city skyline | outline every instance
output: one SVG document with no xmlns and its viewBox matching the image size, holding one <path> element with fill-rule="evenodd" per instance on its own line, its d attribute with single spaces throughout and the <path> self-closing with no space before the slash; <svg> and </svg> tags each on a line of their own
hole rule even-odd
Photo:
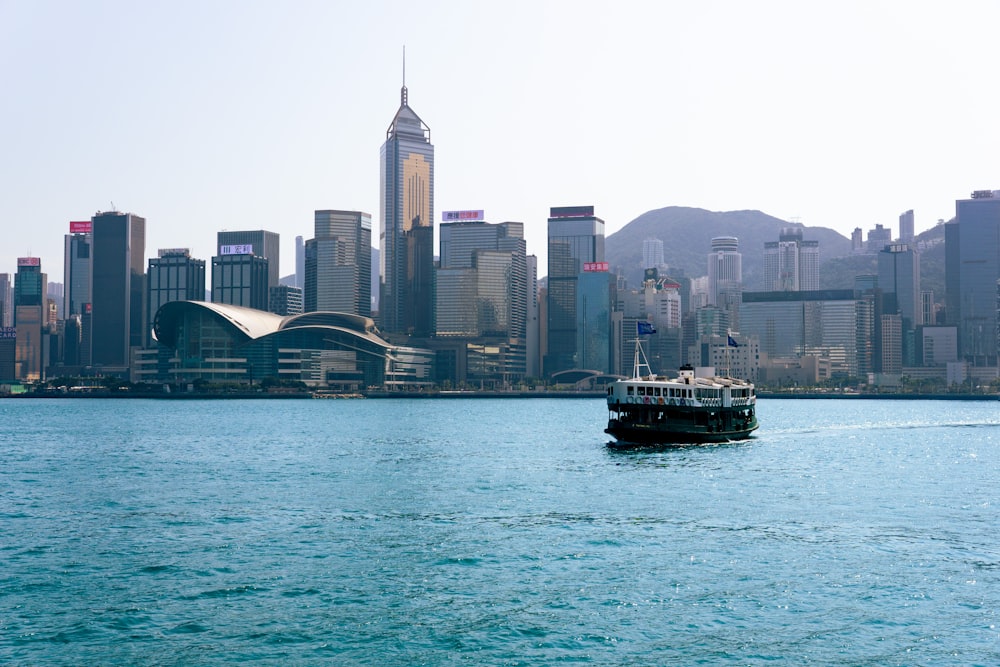
<svg viewBox="0 0 1000 667">
<path fill-rule="evenodd" d="M 8 226 L 0 268 L 12 273 L 20 256 L 38 256 L 57 270 L 66 223 L 113 207 L 148 219 L 147 257 L 158 248 L 190 247 L 194 257 L 209 259 L 216 230 L 269 228 L 287 237 L 281 260 L 285 275 L 294 264 L 293 237 L 308 236 L 314 210 L 334 208 L 378 212 L 377 147 L 402 82 L 402 45 L 409 53 L 406 80 L 412 103 L 435 129 L 435 209 L 484 209 L 490 222 L 523 221 L 528 249 L 546 267 L 545 218 L 550 206 L 594 204 L 607 222 L 609 236 L 647 210 L 674 205 L 720 210 L 753 209 L 848 235 L 854 227 L 897 226 L 899 213 L 913 209 L 917 233 L 954 216 L 954 203 L 973 189 L 993 189 L 992 91 L 982 84 L 991 60 L 991 30 L 1000 9 L 989 3 L 967 3 L 946 12 L 899 3 L 847 3 L 826 9 L 773 1 L 751 7 L 723 2 L 708 8 L 630 3 L 613 9 L 594 3 L 514 3 L 497 9 L 444 2 L 416 9 L 397 2 L 345 7 L 306 2 L 281 12 L 266 5 L 225 3 L 162 8 L 107 2 L 79 5 L 8 3 L 0 9 L 0 51 L 6 64 L 9 104 L 0 113 L 9 134 L 2 166 Z M 89 41 L 86 49 L 71 47 L 84 34 L 116 37 Z M 333 27 L 342 29 L 338 41 L 320 38 Z"/>
</svg>

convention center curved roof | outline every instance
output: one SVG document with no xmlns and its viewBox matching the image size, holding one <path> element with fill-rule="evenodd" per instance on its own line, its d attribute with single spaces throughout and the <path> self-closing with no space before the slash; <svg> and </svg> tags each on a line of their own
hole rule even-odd
<svg viewBox="0 0 1000 667">
<path fill-rule="evenodd" d="M 374 345 L 387 349 L 393 347 L 379 336 L 373 319 L 346 313 L 330 312 L 313 312 L 288 316 L 282 316 L 260 310 L 238 306 L 200 301 L 174 301 L 164 304 L 155 314 L 153 326 L 153 337 L 159 342 L 170 347 L 177 345 L 175 338 L 178 325 L 185 313 L 200 310 L 210 312 L 248 340 L 255 340 L 281 332 L 298 329 L 330 329 L 362 339 Z"/>
</svg>

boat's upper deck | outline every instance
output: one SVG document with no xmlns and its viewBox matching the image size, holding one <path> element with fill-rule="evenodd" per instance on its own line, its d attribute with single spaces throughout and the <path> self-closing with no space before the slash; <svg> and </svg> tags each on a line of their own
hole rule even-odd
<svg viewBox="0 0 1000 667">
<path fill-rule="evenodd" d="M 755 403 L 755 389 L 753 384 L 741 379 L 715 376 L 705 377 L 695 377 L 693 372 L 683 370 L 680 377 L 669 379 L 665 377 L 652 375 L 616 381 L 608 386 L 608 403 L 674 405 L 698 407 L 730 407 L 751 405 Z"/>
</svg>

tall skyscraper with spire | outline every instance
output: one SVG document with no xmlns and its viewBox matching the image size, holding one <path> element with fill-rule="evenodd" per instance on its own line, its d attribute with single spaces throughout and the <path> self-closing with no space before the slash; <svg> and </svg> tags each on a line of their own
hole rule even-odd
<svg viewBox="0 0 1000 667">
<path fill-rule="evenodd" d="M 433 200 L 434 148 L 430 140 L 430 129 L 408 105 L 408 93 L 405 83 L 405 64 L 404 60 L 404 78 L 401 90 L 401 104 L 387 130 L 386 139 L 380 150 L 380 265 L 381 283 L 380 290 L 379 323 L 383 332 L 427 336 L 433 331 L 434 297 L 433 268 Z"/>
</svg>

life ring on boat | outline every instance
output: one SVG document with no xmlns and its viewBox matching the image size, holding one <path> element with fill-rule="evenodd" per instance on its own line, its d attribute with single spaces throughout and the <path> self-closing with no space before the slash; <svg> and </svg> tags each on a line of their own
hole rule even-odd
<svg viewBox="0 0 1000 667">
<path fill-rule="evenodd" d="M 676 405 L 676 401 L 674 398 L 670 398 L 668 402 L 669 405 L 672 406 Z"/>
<path fill-rule="evenodd" d="M 659 405 L 664 405 L 664 399 L 661 397 L 657 399 Z"/>
<path fill-rule="evenodd" d="M 626 402 L 630 404 L 633 403 L 633 397 L 630 396 L 626 398 Z"/>
<path fill-rule="evenodd" d="M 648 396 L 644 398 L 644 404 L 650 404 L 651 400 Z"/>
</svg>

